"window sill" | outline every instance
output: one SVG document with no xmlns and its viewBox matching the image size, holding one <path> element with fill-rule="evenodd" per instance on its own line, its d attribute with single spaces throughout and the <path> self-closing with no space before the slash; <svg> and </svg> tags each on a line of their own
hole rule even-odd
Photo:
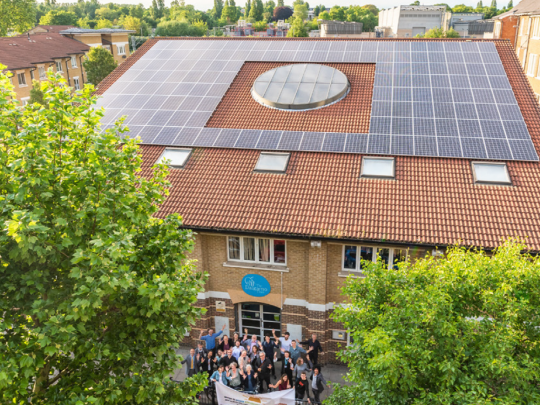
<svg viewBox="0 0 540 405">
<path fill-rule="evenodd" d="M 24 88 L 28 87 L 28 85 L 19 85 L 19 88 Z"/>
<path fill-rule="evenodd" d="M 352 275 L 354 279 L 355 278 L 363 278 L 366 276 L 361 273 L 362 272 L 353 271 L 349 271 L 343 270 L 338 273 L 338 277 L 347 277 Z"/>
<path fill-rule="evenodd" d="M 223 263 L 223 267 L 232 267 L 250 269 L 269 271 L 285 272 L 289 272 L 289 268 L 285 266 L 281 265 L 260 264 L 254 263 L 249 263 L 238 261 L 233 261 L 229 260 L 229 261 Z"/>
</svg>

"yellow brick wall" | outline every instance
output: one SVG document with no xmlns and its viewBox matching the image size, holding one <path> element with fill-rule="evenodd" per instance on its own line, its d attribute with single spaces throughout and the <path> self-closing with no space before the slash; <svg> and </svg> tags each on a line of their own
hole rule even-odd
<svg viewBox="0 0 540 405">
<path fill-rule="evenodd" d="M 537 97 L 540 97 L 540 34 L 540 17 L 538 16 L 531 17 L 527 16 L 522 16 L 519 21 L 518 37 L 516 49 L 517 54 L 525 73 L 526 73 L 531 86 Z M 530 55 L 539 55 L 535 58 Z M 532 75 L 528 74 L 532 71 Z"/>
</svg>

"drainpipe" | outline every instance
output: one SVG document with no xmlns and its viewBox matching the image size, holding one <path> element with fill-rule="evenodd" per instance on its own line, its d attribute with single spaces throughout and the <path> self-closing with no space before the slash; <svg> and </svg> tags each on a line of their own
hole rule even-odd
<svg viewBox="0 0 540 405">
<path fill-rule="evenodd" d="M 66 67 L 66 71 L 68 82 L 68 86 L 72 87 L 71 86 L 70 78 L 69 74 L 68 65 L 68 60 L 65 60 Z"/>
<path fill-rule="evenodd" d="M 82 84 L 84 87 L 84 75 L 83 64 L 82 59 L 84 55 L 81 55 L 79 58 L 80 65 L 79 67 L 81 71 Z"/>
<path fill-rule="evenodd" d="M 523 69 L 525 73 L 525 68 L 527 67 L 528 57 L 528 51 L 530 40 L 531 40 L 530 35 L 532 24 L 532 19 L 530 15 L 528 17 L 527 40 L 525 51 L 524 60 Z"/>
</svg>

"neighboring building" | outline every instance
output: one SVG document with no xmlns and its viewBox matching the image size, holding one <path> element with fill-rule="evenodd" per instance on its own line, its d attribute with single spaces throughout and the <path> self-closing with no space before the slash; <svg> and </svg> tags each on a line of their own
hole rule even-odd
<svg viewBox="0 0 540 405">
<path fill-rule="evenodd" d="M 49 33 L 57 33 L 76 40 L 93 47 L 97 46 L 101 46 L 110 51 L 118 64 L 122 64 L 130 54 L 129 45 L 129 40 L 128 35 L 136 32 L 131 30 L 104 28 L 100 29 L 92 29 L 80 28 L 72 26 L 52 26 L 38 25 L 27 32 L 28 34 Z"/>
<path fill-rule="evenodd" d="M 519 22 L 519 17 L 517 16 L 511 10 L 509 11 L 493 17 L 494 24 L 493 39 L 508 39 L 514 48 L 516 43 L 517 37 L 517 30 Z"/>
<path fill-rule="evenodd" d="M 472 21 L 456 21 L 453 28 L 459 33 L 461 38 L 480 38 L 489 39 L 493 38 L 494 26 L 494 20 L 476 20 Z"/>
<path fill-rule="evenodd" d="M 526 74 L 539 102 L 540 102 L 540 2 L 537 0 L 523 0 L 515 7 L 510 11 L 518 18 L 517 37 L 515 49 L 523 69 Z"/>
<path fill-rule="evenodd" d="M 32 80 L 46 80 L 46 71 L 50 68 L 62 74 L 67 81 L 68 85 L 77 89 L 82 87 L 86 81 L 82 65 L 86 53 L 91 49 L 88 45 L 53 32 L 32 35 L 0 38 L 0 62 L 7 66 L 7 70 L 13 73 L 12 81 L 14 85 L 18 100 L 26 103 L 29 99 L 32 86 Z"/>
<path fill-rule="evenodd" d="M 362 33 L 363 23 L 355 22 L 332 21 L 320 20 L 320 37 L 347 38 L 360 38 Z"/>
<path fill-rule="evenodd" d="M 137 52 L 100 84 L 98 105 L 107 109 L 101 123 L 111 129 L 116 118 L 124 115 L 132 136 L 140 136 L 144 175 L 150 173 L 153 165 L 163 157 L 172 159 L 170 194 L 156 216 L 181 213 L 184 226 L 196 232 L 195 250 L 190 257 L 197 260 L 197 269 L 209 273 L 204 292 L 199 295 L 196 305 L 207 309 L 183 343 L 193 344 L 202 328 L 226 326 L 226 335 L 247 328 L 251 335 L 290 332 L 294 338 L 305 338 L 316 331 L 325 351 L 323 362 L 335 362 L 338 345 L 347 345 L 347 328 L 331 319 L 334 307 L 347 304 L 340 290 L 348 276 L 362 277 L 362 259 L 370 261 L 380 256 L 391 270 L 396 260 L 442 255 L 446 247 L 454 244 L 495 250 L 506 237 L 523 237 L 533 254 L 540 252 L 540 166 L 537 153 L 540 149 L 540 110 L 512 48 L 506 40 L 405 40 L 206 38 L 149 39 Z"/>
<path fill-rule="evenodd" d="M 384 9 L 379 12 L 379 24 L 375 31 L 380 32 L 382 37 L 403 38 L 412 38 L 419 34 L 423 34 L 429 30 L 435 28 L 441 28 L 444 30 L 448 29 L 451 17 L 451 13 L 447 12 L 445 6 L 397 6 L 393 8 Z"/>
<path fill-rule="evenodd" d="M 479 21 L 483 21 L 484 13 L 453 13 L 450 20 L 450 27 L 457 31 L 460 35 L 460 37 L 465 38 L 473 37 L 474 38 L 483 38 L 483 31 L 479 37 L 479 34 L 471 34 L 470 24 L 475 24 Z M 478 27 L 473 27 L 471 31 L 478 32 Z"/>
<path fill-rule="evenodd" d="M 308 11 L 308 18 L 309 20 L 313 20 L 316 17 L 314 13 L 315 8 L 309 8 Z M 330 8 L 326 8 L 325 11 L 329 12 L 330 10 Z"/>
<path fill-rule="evenodd" d="M 286 37 L 287 33 L 290 28 L 290 24 L 283 21 L 285 20 L 280 20 L 274 23 L 269 23 L 266 31 L 254 31 L 252 23 L 249 23 L 244 20 L 239 20 L 236 25 L 229 25 L 224 27 L 224 36 L 233 37 L 255 36 L 260 37 Z"/>
</svg>

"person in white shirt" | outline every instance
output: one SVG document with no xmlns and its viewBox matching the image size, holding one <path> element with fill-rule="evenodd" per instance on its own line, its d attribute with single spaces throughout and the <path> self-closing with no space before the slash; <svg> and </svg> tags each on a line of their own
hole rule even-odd
<svg viewBox="0 0 540 405">
<path fill-rule="evenodd" d="M 241 343 L 239 340 L 235 341 L 235 346 L 232 351 L 233 358 L 234 356 L 238 362 L 243 351 L 245 351 L 244 347 L 242 345 L 241 347 Z"/>
<path fill-rule="evenodd" d="M 282 358 L 285 351 L 289 351 L 292 341 L 292 339 L 290 339 L 290 334 L 291 333 L 287 332 L 284 333 L 284 337 L 280 337 L 278 338 L 276 337 L 275 330 L 272 330 L 273 337 L 277 340 L 279 340 L 280 346 L 280 350 L 282 354 Z"/>
</svg>

